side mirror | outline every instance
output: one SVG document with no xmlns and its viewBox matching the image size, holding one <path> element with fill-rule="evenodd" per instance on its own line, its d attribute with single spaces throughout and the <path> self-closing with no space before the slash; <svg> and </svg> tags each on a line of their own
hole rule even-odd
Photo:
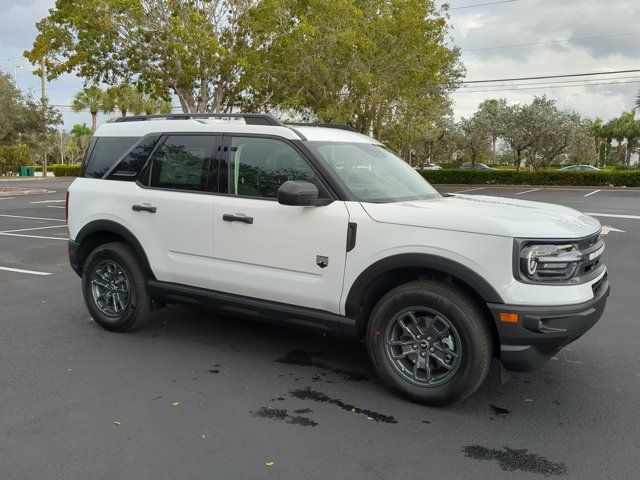
<svg viewBox="0 0 640 480">
<path fill-rule="evenodd" d="M 317 187 L 311 182 L 296 180 L 290 180 L 283 183 L 280 187 L 277 193 L 277 199 L 280 204 L 296 206 L 314 206 L 319 204 L 318 199 L 319 193 Z"/>
</svg>

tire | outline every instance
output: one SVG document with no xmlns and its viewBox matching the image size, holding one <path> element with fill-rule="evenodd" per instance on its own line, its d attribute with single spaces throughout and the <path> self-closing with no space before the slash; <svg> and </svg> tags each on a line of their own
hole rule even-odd
<svg viewBox="0 0 640 480">
<path fill-rule="evenodd" d="M 151 301 L 146 288 L 147 275 L 139 259 L 130 246 L 124 243 L 115 242 L 101 245 L 95 248 L 90 254 L 84 264 L 82 275 L 82 284 L 84 300 L 91 315 L 98 325 L 107 330 L 118 332 L 127 332 L 140 327 L 148 318 L 151 312 Z"/>
<path fill-rule="evenodd" d="M 453 286 L 439 281 L 421 280 L 402 285 L 387 293 L 378 303 L 372 312 L 366 334 L 367 345 L 371 361 L 377 373 L 384 384 L 410 400 L 432 406 L 441 406 L 461 400 L 469 396 L 481 386 L 489 371 L 493 353 L 492 336 L 487 320 L 480 307 L 466 294 Z"/>
</svg>

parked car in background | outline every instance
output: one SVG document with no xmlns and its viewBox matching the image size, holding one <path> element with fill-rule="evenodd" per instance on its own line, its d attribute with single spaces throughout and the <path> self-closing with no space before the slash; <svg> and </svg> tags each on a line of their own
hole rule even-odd
<svg viewBox="0 0 640 480">
<path fill-rule="evenodd" d="M 588 165 L 569 165 L 564 167 L 560 168 L 561 171 L 600 171 L 602 170 L 594 166 Z"/>
<path fill-rule="evenodd" d="M 469 163 L 465 163 L 460 166 L 461 169 L 467 169 L 488 170 L 499 170 L 482 163 L 474 163 L 476 164 Z"/>
<path fill-rule="evenodd" d="M 442 169 L 442 167 L 436 164 L 430 163 L 425 163 L 427 164 L 418 165 L 414 167 L 417 171 L 423 170 L 427 171 L 440 170 Z"/>
</svg>

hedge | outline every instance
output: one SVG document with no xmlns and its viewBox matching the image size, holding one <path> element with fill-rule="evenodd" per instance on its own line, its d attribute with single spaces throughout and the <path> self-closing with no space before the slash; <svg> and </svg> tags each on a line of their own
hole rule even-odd
<svg viewBox="0 0 640 480">
<path fill-rule="evenodd" d="M 562 186 L 593 186 L 640 187 L 640 172 L 636 171 L 559 171 L 555 170 L 543 171 L 496 171 L 478 170 L 445 169 L 437 171 L 422 171 L 422 175 L 431 183 L 436 184 L 491 184 L 514 185 L 539 185 Z"/>
<path fill-rule="evenodd" d="M 56 177 L 69 176 L 79 176 L 81 169 L 81 165 L 70 165 L 54 164 L 48 166 L 47 169 L 52 172 Z"/>
</svg>

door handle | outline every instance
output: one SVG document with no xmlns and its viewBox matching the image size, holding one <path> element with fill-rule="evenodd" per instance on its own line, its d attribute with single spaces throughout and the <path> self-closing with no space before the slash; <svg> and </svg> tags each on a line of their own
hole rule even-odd
<svg viewBox="0 0 640 480">
<path fill-rule="evenodd" d="M 227 214 L 223 214 L 223 221 L 233 222 L 236 221 L 245 223 L 249 224 L 253 224 L 253 217 L 250 217 L 242 215 Z"/>
<path fill-rule="evenodd" d="M 137 205 L 137 204 L 132 206 L 132 210 L 135 211 L 145 211 L 151 213 L 156 213 L 156 209 L 157 210 L 155 206 L 147 205 Z"/>
</svg>

